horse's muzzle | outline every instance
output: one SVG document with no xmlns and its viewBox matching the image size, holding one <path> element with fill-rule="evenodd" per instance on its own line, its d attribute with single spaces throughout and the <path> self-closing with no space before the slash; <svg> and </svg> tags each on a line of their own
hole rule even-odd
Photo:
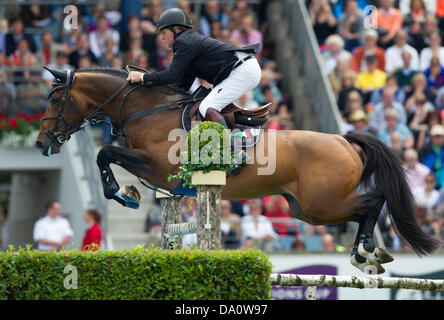
<svg viewBox="0 0 444 320">
<path fill-rule="evenodd" d="M 38 137 L 35 145 L 37 149 L 41 152 L 43 156 L 49 156 L 53 154 L 56 154 L 60 152 L 60 147 L 54 145 L 49 138 L 42 134 Z"/>
</svg>

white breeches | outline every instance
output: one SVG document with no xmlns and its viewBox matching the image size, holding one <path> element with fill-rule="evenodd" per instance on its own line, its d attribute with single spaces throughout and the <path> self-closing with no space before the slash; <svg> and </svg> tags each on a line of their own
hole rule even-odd
<svg viewBox="0 0 444 320">
<path fill-rule="evenodd" d="M 238 99 L 248 91 L 254 88 L 259 84 L 261 77 L 261 69 L 259 64 L 255 57 L 253 57 L 244 62 L 238 67 L 232 70 L 228 77 L 214 87 L 201 103 L 199 107 L 200 114 L 204 117 L 208 108 L 212 108 L 218 110 L 219 112 L 228 105 Z M 242 59 L 249 54 L 242 52 L 236 52 L 237 58 Z"/>
</svg>

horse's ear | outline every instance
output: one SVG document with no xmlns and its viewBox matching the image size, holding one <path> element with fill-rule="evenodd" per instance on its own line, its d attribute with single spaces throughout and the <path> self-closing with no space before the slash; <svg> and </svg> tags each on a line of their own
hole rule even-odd
<svg viewBox="0 0 444 320">
<path fill-rule="evenodd" d="M 60 82 L 65 83 L 67 79 L 67 72 L 65 71 L 61 72 L 61 71 L 54 70 L 46 67 L 42 67 L 45 69 L 49 72 L 56 78 L 60 80 Z"/>
</svg>

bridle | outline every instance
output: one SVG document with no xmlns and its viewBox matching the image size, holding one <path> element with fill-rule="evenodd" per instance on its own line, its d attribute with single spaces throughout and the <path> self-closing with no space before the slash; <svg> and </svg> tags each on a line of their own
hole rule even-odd
<svg viewBox="0 0 444 320">
<path fill-rule="evenodd" d="M 59 146 L 70 139 L 71 135 L 79 131 L 84 129 L 91 124 L 92 124 L 98 121 L 94 118 L 97 116 L 103 114 L 103 108 L 118 96 L 129 84 L 129 82 L 127 82 L 122 86 L 91 113 L 88 117 L 84 118 L 78 106 L 75 102 L 70 92 L 70 89 L 74 83 L 75 79 L 75 73 L 68 69 L 66 77 L 66 82 L 62 85 L 60 79 L 56 82 L 56 86 L 49 91 L 47 98 L 57 109 L 57 114 L 54 116 L 46 116 L 41 119 L 41 126 L 44 132 L 51 142 Z M 65 106 L 68 100 L 71 102 L 76 112 L 82 120 L 79 124 L 72 126 L 67 122 L 63 115 Z M 56 122 L 52 130 L 47 130 L 43 122 L 48 120 L 55 120 Z M 53 92 L 63 89 L 64 93 L 62 97 L 50 98 Z M 68 131 L 64 132 L 58 131 L 59 124 L 62 123 Z M 127 93 L 121 103 L 120 110 L 124 101 L 128 94 L 140 86 L 136 86 Z"/>
</svg>

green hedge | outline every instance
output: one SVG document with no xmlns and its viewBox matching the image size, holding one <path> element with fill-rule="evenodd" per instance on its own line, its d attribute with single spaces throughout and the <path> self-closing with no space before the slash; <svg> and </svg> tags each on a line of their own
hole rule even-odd
<svg viewBox="0 0 444 320">
<path fill-rule="evenodd" d="M 43 252 L 26 249 L 15 251 L 0 252 L 0 299 L 129 299 L 133 300 L 146 299 L 172 299 L 183 300 L 206 299 L 239 299 L 243 300 L 258 299 L 262 300 L 271 299 L 271 286 L 269 278 L 272 270 L 272 266 L 267 256 L 261 252 L 252 250 L 219 250 L 215 251 L 187 250 L 170 251 L 153 248 L 148 249 L 138 248 L 132 250 L 84 252 L 77 251 Z M 72 285 L 73 271 L 64 269 L 70 265 L 77 267 L 77 289 L 65 289 L 66 284 Z"/>
</svg>

